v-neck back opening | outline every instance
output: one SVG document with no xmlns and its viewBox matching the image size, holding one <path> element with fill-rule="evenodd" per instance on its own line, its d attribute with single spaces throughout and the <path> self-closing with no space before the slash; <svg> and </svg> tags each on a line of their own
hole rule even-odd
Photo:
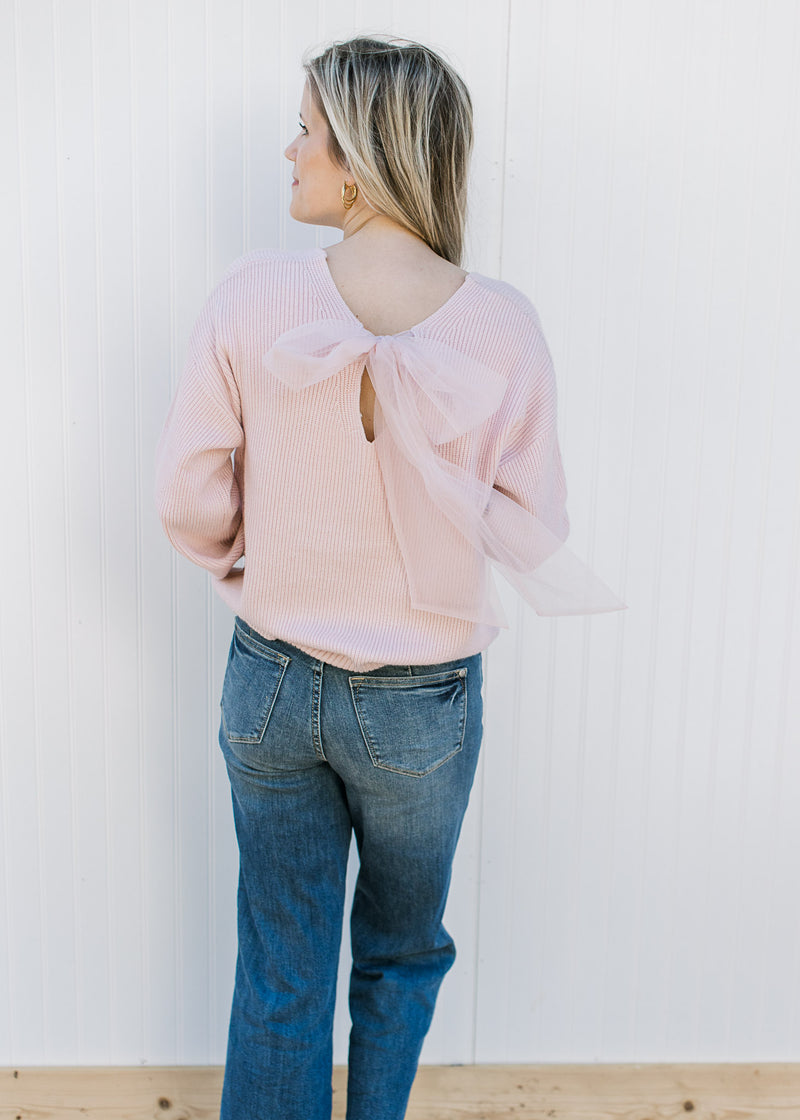
<svg viewBox="0 0 800 1120">
<path fill-rule="evenodd" d="M 448 299 L 429 315 L 414 325 L 402 331 L 394 332 L 383 337 L 398 337 L 420 332 L 439 319 L 445 317 L 469 291 L 478 274 L 468 271 L 462 282 L 456 290 Z M 346 302 L 334 280 L 329 266 L 327 254 L 323 247 L 315 247 L 309 251 L 311 258 L 318 263 L 318 273 L 324 289 L 328 292 L 331 298 L 350 321 L 363 327 L 362 323 Z"/>
</svg>

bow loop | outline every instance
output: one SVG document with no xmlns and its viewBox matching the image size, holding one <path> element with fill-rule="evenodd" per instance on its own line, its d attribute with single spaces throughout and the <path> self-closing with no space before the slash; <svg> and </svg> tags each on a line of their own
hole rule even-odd
<svg viewBox="0 0 800 1120">
<path fill-rule="evenodd" d="M 281 334 L 264 357 L 264 363 L 272 374 L 293 389 L 300 390 L 333 376 L 347 365 L 367 355 L 375 343 L 376 337 L 367 331 L 340 320 L 325 319 L 295 327 Z"/>
<path fill-rule="evenodd" d="M 438 446 L 472 430 L 495 412 L 500 405 L 506 386 L 504 378 L 495 371 L 439 340 L 417 337 L 410 330 L 397 335 L 376 335 L 362 327 L 339 320 L 324 319 L 289 330 L 279 337 L 264 358 L 270 372 L 292 388 L 302 389 L 326 379 L 353 362 L 363 359 L 369 371 L 386 420 L 390 428 L 401 425 L 407 437 L 409 426 L 422 426 L 429 441 Z"/>
</svg>

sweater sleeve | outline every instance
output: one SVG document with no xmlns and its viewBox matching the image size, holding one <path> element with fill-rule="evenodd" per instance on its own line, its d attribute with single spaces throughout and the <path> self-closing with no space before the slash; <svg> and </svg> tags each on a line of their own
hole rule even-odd
<svg viewBox="0 0 800 1120">
<path fill-rule="evenodd" d="M 156 503 L 165 532 L 173 546 L 191 561 L 209 570 L 218 580 L 235 579 L 242 573 L 232 567 L 244 555 L 243 491 L 244 438 L 239 393 L 230 362 L 218 338 L 215 319 L 215 291 L 208 299 L 190 335 L 187 359 L 160 438 L 156 454 Z"/>
<path fill-rule="evenodd" d="M 533 310 L 531 326 L 520 361 L 521 388 L 520 393 L 522 402 L 519 415 L 511 428 L 499 461 L 493 486 L 532 513 L 562 542 L 569 535 L 569 521 L 566 509 L 566 484 L 557 434 L 557 405 L 556 384 L 553 363 L 536 315 Z"/>
</svg>

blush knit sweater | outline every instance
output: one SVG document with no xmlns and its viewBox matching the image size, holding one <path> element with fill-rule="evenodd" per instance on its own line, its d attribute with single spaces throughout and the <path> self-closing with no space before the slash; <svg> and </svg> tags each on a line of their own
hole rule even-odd
<svg viewBox="0 0 800 1120">
<path fill-rule="evenodd" d="M 396 414 L 376 379 L 376 439 L 368 442 L 360 417 L 360 384 L 371 343 L 384 342 L 383 355 L 406 355 L 406 366 L 417 370 L 421 401 L 429 392 L 423 377 L 434 375 L 438 355 L 458 354 L 497 388 L 491 412 L 469 431 L 425 444 L 426 461 L 477 481 L 483 495 L 497 491 L 536 517 L 559 542 L 567 538 L 566 489 L 556 434 L 556 395 L 552 365 L 536 311 L 526 296 L 508 283 L 470 271 L 456 293 L 424 321 L 398 336 L 374 336 L 365 331 L 334 285 L 323 248 L 298 251 L 256 250 L 236 259 L 206 302 L 190 337 L 186 363 L 159 442 L 156 466 L 157 507 L 168 538 L 178 551 L 210 572 L 217 590 L 231 609 L 266 638 L 280 638 L 346 671 L 365 672 L 382 665 L 430 664 L 469 656 L 486 648 L 506 623 L 500 607 L 493 613 L 415 608 L 411 589 L 414 563 L 423 583 L 426 565 L 441 583 L 479 585 L 494 558 L 489 548 L 479 553 L 441 508 L 430 504 L 422 484 L 413 499 L 425 535 L 410 552 L 387 494 L 388 451 L 381 460 L 378 416 Z M 276 343 L 318 323 L 360 340 L 355 347 L 330 353 L 325 376 L 301 385 L 288 385 Z M 396 494 L 416 474 L 401 445 L 394 461 Z M 425 347 L 430 349 L 431 374 L 419 375 Z M 321 352 L 318 338 L 306 347 L 309 361 Z M 395 426 L 395 453 L 403 441 Z M 463 401 L 474 392 L 465 381 Z"/>
</svg>

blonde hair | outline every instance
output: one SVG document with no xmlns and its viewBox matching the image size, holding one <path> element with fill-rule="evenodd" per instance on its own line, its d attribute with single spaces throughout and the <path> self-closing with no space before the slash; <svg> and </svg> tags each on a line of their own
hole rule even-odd
<svg viewBox="0 0 800 1120">
<path fill-rule="evenodd" d="M 315 105 L 328 124 L 330 158 L 356 179 L 360 192 L 370 206 L 421 237 L 436 253 L 460 267 L 466 221 L 468 174 L 473 142 L 473 115 L 470 95 L 464 81 L 444 59 L 421 43 L 389 37 L 358 37 L 329 45 L 319 56 L 302 61 Z"/>
</svg>

